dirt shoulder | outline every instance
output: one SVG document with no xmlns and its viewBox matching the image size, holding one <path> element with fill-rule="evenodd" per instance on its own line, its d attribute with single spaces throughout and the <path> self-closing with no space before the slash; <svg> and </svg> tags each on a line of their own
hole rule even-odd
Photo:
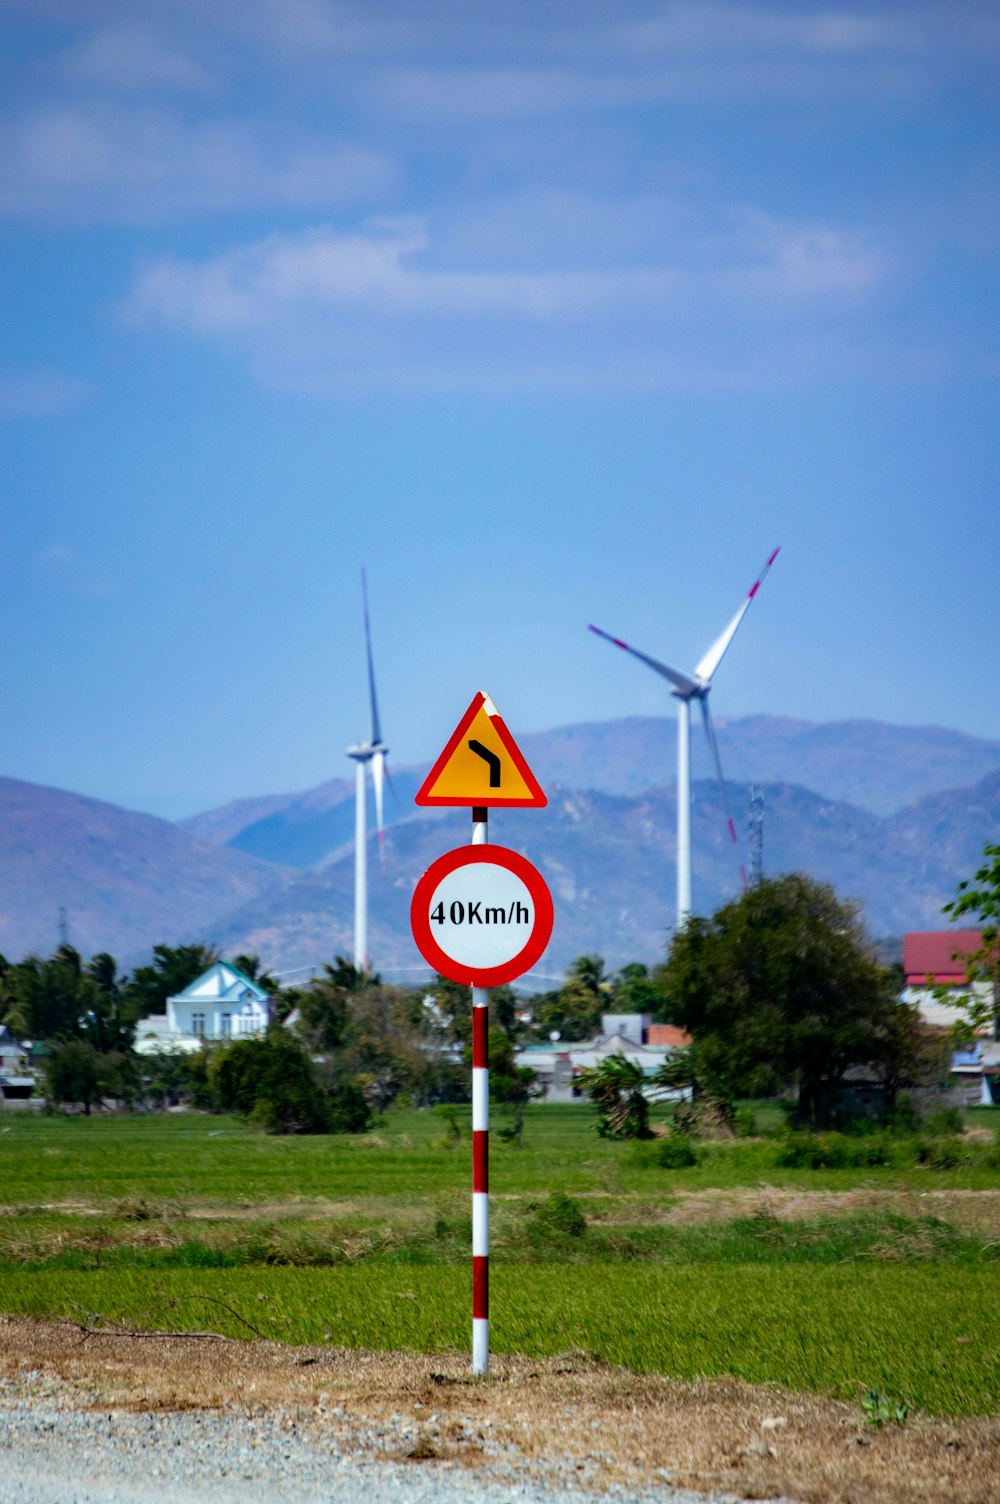
<svg viewBox="0 0 1000 1504">
<path fill-rule="evenodd" d="M 858 1406 L 720 1379 L 686 1384 L 599 1366 L 578 1354 L 544 1361 L 497 1357 L 486 1380 L 470 1377 L 467 1357 L 337 1350 L 187 1336 L 87 1335 L 74 1325 L 0 1316 L 0 1378 L 9 1397 L 38 1396 L 50 1405 L 87 1410 L 291 1412 L 302 1426 L 336 1439 L 340 1447 L 387 1458 L 489 1469 L 498 1455 L 518 1460 L 528 1472 L 554 1460 L 570 1462 L 583 1485 L 618 1484 L 638 1491 L 666 1484 L 705 1492 L 722 1490 L 748 1498 L 786 1498 L 819 1504 L 990 1504 L 1000 1489 L 1000 1418 L 951 1421 L 916 1415 L 904 1425 L 875 1430 L 863 1424 Z"/>
</svg>

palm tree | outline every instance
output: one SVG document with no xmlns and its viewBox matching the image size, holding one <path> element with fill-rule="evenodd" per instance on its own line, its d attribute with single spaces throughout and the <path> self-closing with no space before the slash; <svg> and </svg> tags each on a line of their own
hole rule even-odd
<svg viewBox="0 0 1000 1504">
<path fill-rule="evenodd" d="M 588 1093 L 598 1110 L 597 1130 L 600 1136 L 612 1138 L 644 1138 L 649 1136 L 648 1119 L 649 1107 L 643 1091 L 644 1077 L 641 1067 L 630 1061 L 621 1052 L 607 1057 L 598 1065 L 581 1073 L 577 1083 Z"/>
</svg>

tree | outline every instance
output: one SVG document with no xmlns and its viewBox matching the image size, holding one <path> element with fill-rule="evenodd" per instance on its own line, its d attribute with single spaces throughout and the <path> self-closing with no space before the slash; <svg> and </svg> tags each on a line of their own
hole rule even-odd
<svg viewBox="0 0 1000 1504">
<path fill-rule="evenodd" d="M 690 1092 L 690 1098 L 675 1109 L 671 1131 L 695 1132 L 708 1127 L 733 1131 L 735 1124 L 735 1102 L 729 1086 L 718 1079 L 717 1074 L 703 1063 L 699 1045 L 694 1043 L 671 1052 L 654 1076 L 655 1084 L 671 1091 Z"/>
<path fill-rule="evenodd" d="M 360 970 L 342 956 L 336 956 L 333 965 L 324 964 L 322 975 L 311 980 L 305 987 L 296 990 L 295 1000 L 299 1015 L 299 1028 L 310 1047 L 319 1050 L 337 1050 L 344 1042 L 347 1033 L 352 999 L 368 988 L 381 986 L 379 975 Z"/>
<path fill-rule="evenodd" d="M 599 1032 L 602 1014 L 609 1009 L 613 999 L 613 985 L 606 972 L 603 959 L 595 955 L 582 955 L 571 963 L 562 986 L 558 990 L 535 997 L 535 1029 L 545 1035 L 556 1029 L 566 1041 L 575 1041 L 592 1038 Z"/>
<path fill-rule="evenodd" d="M 79 1027 L 82 1034 L 100 1052 L 129 1053 L 134 1039 L 136 1018 L 133 1004 L 125 1000 L 122 982 L 118 980 L 116 959 L 108 953 L 99 953 L 93 957 L 84 969 L 78 991 L 80 1003 Z"/>
<path fill-rule="evenodd" d="M 649 1136 L 648 1121 L 649 1108 L 643 1089 L 645 1079 L 641 1067 L 619 1053 L 607 1057 L 591 1069 L 581 1072 L 577 1083 L 588 1093 L 598 1110 L 597 1130 L 600 1136 L 612 1138 L 645 1138 Z"/>
<path fill-rule="evenodd" d="M 770 1093 L 797 1084 L 799 1121 L 821 1125 L 829 1120 L 833 1093 L 853 1066 L 877 1071 L 890 1093 L 927 1068 L 920 1048 L 924 1032 L 914 1009 L 899 1001 L 888 971 L 878 963 L 854 906 L 839 900 L 832 889 L 799 873 L 761 882 L 707 919 L 694 917 L 675 935 L 662 975 L 666 1016 L 694 1038 L 700 1082 L 720 1098 Z"/>
<path fill-rule="evenodd" d="M 327 1122 L 326 1131 L 332 1134 L 349 1133 L 366 1133 L 372 1122 L 371 1107 L 364 1091 L 358 1083 L 349 1079 L 343 1079 L 333 1085 L 327 1094 Z"/>
<path fill-rule="evenodd" d="M 133 972 L 126 989 L 126 996 L 133 1018 L 138 1019 L 165 1011 L 167 999 L 178 994 L 219 959 L 221 955 L 214 947 L 198 943 L 175 946 L 154 945 L 152 963 L 138 968 Z"/>
<path fill-rule="evenodd" d="M 643 963 L 629 963 L 622 967 L 612 980 L 612 995 L 613 1011 L 645 1015 L 657 1015 L 662 1003 L 662 993 L 657 979 Z"/>
<path fill-rule="evenodd" d="M 969 1036 L 988 1028 L 994 1039 L 1000 1039 L 1000 844 L 984 844 L 983 861 L 971 879 L 959 882 L 956 899 L 943 906 L 943 911 L 956 920 L 969 916 L 976 919 L 981 930 L 981 945 L 965 958 L 967 979 L 970 989 L 962 1001 L 965 1017 L 962 1032 Z M 976 984 L 986 984 L 981 990 Z M 953 1005 L 954 997 L 947 998 Z"/>
<path fill-rule="evenodd" d="M 240 954 L 233 958 L 231 965 L 248 979 L 273 996 L 278 994 L 282 990 L 279 978 L 264 967 L 261 962 L 259 956 L 253 953 Z"/>
<path fill-rule="evenodd" d="M 100 1100 L 102 1093 L 102 1058 L 90 1043 L 81 1039 L 70 1039 L 53 1045 L 46 1063 L 46 1076 L 48 1095 L 57 1103 L 83 1103 L 85 1115 L 90 1115 L 92 1104 Z"/>
<path fill-rule="evenodd" d="M 472 988 L 465 984 L 458 983 L 438 974 L 432 985 L 431 992 L 439 1014 L 453 1042 L 471 1047 L 472 1033 Z M 509 1037 L 513 1038 L 517 1025 L 517 999 L 509 985 L 491 988 L 489 997 L 490 1025 L 501 1027 Z"/>
<path fill-rule="evenodd" d="M 113 1099 L 118 1105 L 130 1113 L 143 1094 L 143 1088 L 137 1056 L 129 1049 L 113 1049 L 99 1054 L 100 1070 L 100 1097 Z"/>
<path fill-rule="evenodd" d="M 185 1050 L 160 1048 L 142 1057 L 142 1077 L 145 1096 L 155 1106 L 164 1111 L 167 1107 L 189 1097 L 192 1083 L 189 1065 L 191 1058 Z M 201 1053 L 207 1053 L 203 1046 Z"/>
<path fill-rule="evenodd" d="M 516 1063 L 514 1044 L 501 1026 L 490 1028 L 488 1039 L 489 1095 L 491 1100 L 509 1121 L 498 1127 L 499 1136 L 507 1141 L 520 1142 L 523 1136 L 524 1113 L 529 1102 L 541 1093 L 535 1072 L 528 1067 L 519 1067 Z"/>
<path fill-rule="evenodd" d="M 221 1109 L 252 1119 L 273 1133 L 320 1133 L 327 1130 L 329 1122 L 328 1105 L 309 1056 L 296 1040 L 280 1028 L 270 1030 L 264 1038 L 239 1040 L 215 1052 L 208 1068 L 210 1081 Z"/>
<path fill-rule="evenodd" d="M 79 1032 L 82 1016 L 86 1006 L 82 995 L 84 971 L 82 957 L 71 945 L 61 945 L 52 956 L 44 960 L 36 956 L 29 956 L 12 968 L 7 981 L 7 1022 L 18 1037 L 38 1040 L 69 1037 Z"/>
<path fill-rule="evenodd" d="M 63 944 L 47 959 L 31 956 L 13 966 L 7 962 L 1 978 L 5 1020 L 18 1037 L 52 1041 L 47 1070 L 50 1098 L 62 1102 L 82 1102 L 88 1114 L 92 1103 L 107 1095 L 130 1105 L 139 1093 L 139 1083 L 132 1047 L 134 1028 L 123 1000 L 115 958 L 107 953 L 96 954 L 87 965 L 73 947 Z"/>
<path fill-rule="evenodd" d="M 398 988 L 372 984 L 349 997 L 343 1050 L 337 1063 L 340 1078 L 349 1077 L 363 1092 L 377 1113 L 384 1112 L 400 1092 L 420 1081 L 425 1065 L 412 1017 L 412 994 Z"/>
<path fill-rule="evenodd" d="M 6 957 L 0 954 L 0 1023 L 13 1029 L 13 1022 L 10 1016 L 11 1007 L 15 999 L 14 987 L 17 967 L 9 962 Z"/>
</svg>

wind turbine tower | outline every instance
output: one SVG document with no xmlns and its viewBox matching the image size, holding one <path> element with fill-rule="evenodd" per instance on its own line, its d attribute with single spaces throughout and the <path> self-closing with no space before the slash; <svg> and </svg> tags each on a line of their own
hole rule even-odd
<svg viewBox="0 0 1000 1504">
<path fill-rule="evenodd" d="M 370 764 L 375 800 L 376 825 L 381 858 L 384 839 L 383 806 L 388 748 L 382 740 L 376 696 L 368 605 L 366 574 L 362 568 L 362 590 L 370 707 L 370 738 L 347 749 L 347 755 L 355 761 L 355 869 L 353 962 L 356 970 L 361 972 L 369 970 L 368 935 L 367 824 L 367 769 Z"/>
<path fill-rule="evenodd" d="M 759 885 L 763 876 L 763 850 L 765 801 L 764 790 L 762 786 L 754 784 L 749 789 L 748 841 L 750 856 L 749 883 L 751 887 Z"/>
<path fill-rule="evenodd" d="M 690 779 L 691 703 L 698 702 L 732 841 L 739 844 L 723 778 L 720 755 L 708 703 L 713 678 L 743 619 L 780 549 L 775 548 L 729 624 L 703 656 L 691 674 L 686 674 L 645 654 L 592 624 L 589 630 L 640 660 L 672 685 L 671 693 L 678 701 L 677 792 L 677 928 L 681 929 L 691 915 L 691 786 Z"/>
</svg>

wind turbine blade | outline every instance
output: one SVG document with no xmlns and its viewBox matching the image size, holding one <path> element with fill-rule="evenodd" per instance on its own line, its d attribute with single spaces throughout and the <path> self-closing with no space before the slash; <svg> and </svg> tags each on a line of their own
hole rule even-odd
<svg viewBox="0 0 1000 1504">
<path fill-rule="evenodd" d="M 674 685 L 683 695 L 690 696 L 698 691 L 699 685 L 690 677 L 648 656 L 619 639 L 591 624 L 589 630 L 640 660 Z"/>
<path fill-rule="evenodd" d="M 364 623 L 369 684 L 371 717 L 371 743 L 376 746 L 382 741 L 376 696 L 367 591 L 366 571 L 363 567 L 361 572 L 364 615 Z"/>
<path fill-rule="evenodd" d="M 707 651 L 695 668 L 695 675 L 700 683 L 709 683 L 717 670 L 750 605 L 775 559 L 781 547 L 774 549 L 738 610 L 723 632 Z"/>
<path fill-rule="evenodd" d="M 384 795 L 385 753 L 381 751 L 376 751 L 372 759 L 372 775 L 375 803 L 376 829 L 379 849 L 380 863 L 384 858 Z"/>
<path fill-rule="evenodd" d="M 739 844 L 738 835 L 733 818 L 723 775 L 718 745 L 706 695 L 700 698 L 703 722 L 713 761 L 718 785 L 731 839 L 735 846 Z M 741 864 L 741 870 L 744 886 L 746 886 L 745 871 Z"/>
<path fill-rule="evenodd" d="M 396 788 L 390 773 L 386 757 L 384 764 L 384 769 L 385 781 L 391 793 L 397 811 L 401 813 L 402 809 Z"/>
</svg>

